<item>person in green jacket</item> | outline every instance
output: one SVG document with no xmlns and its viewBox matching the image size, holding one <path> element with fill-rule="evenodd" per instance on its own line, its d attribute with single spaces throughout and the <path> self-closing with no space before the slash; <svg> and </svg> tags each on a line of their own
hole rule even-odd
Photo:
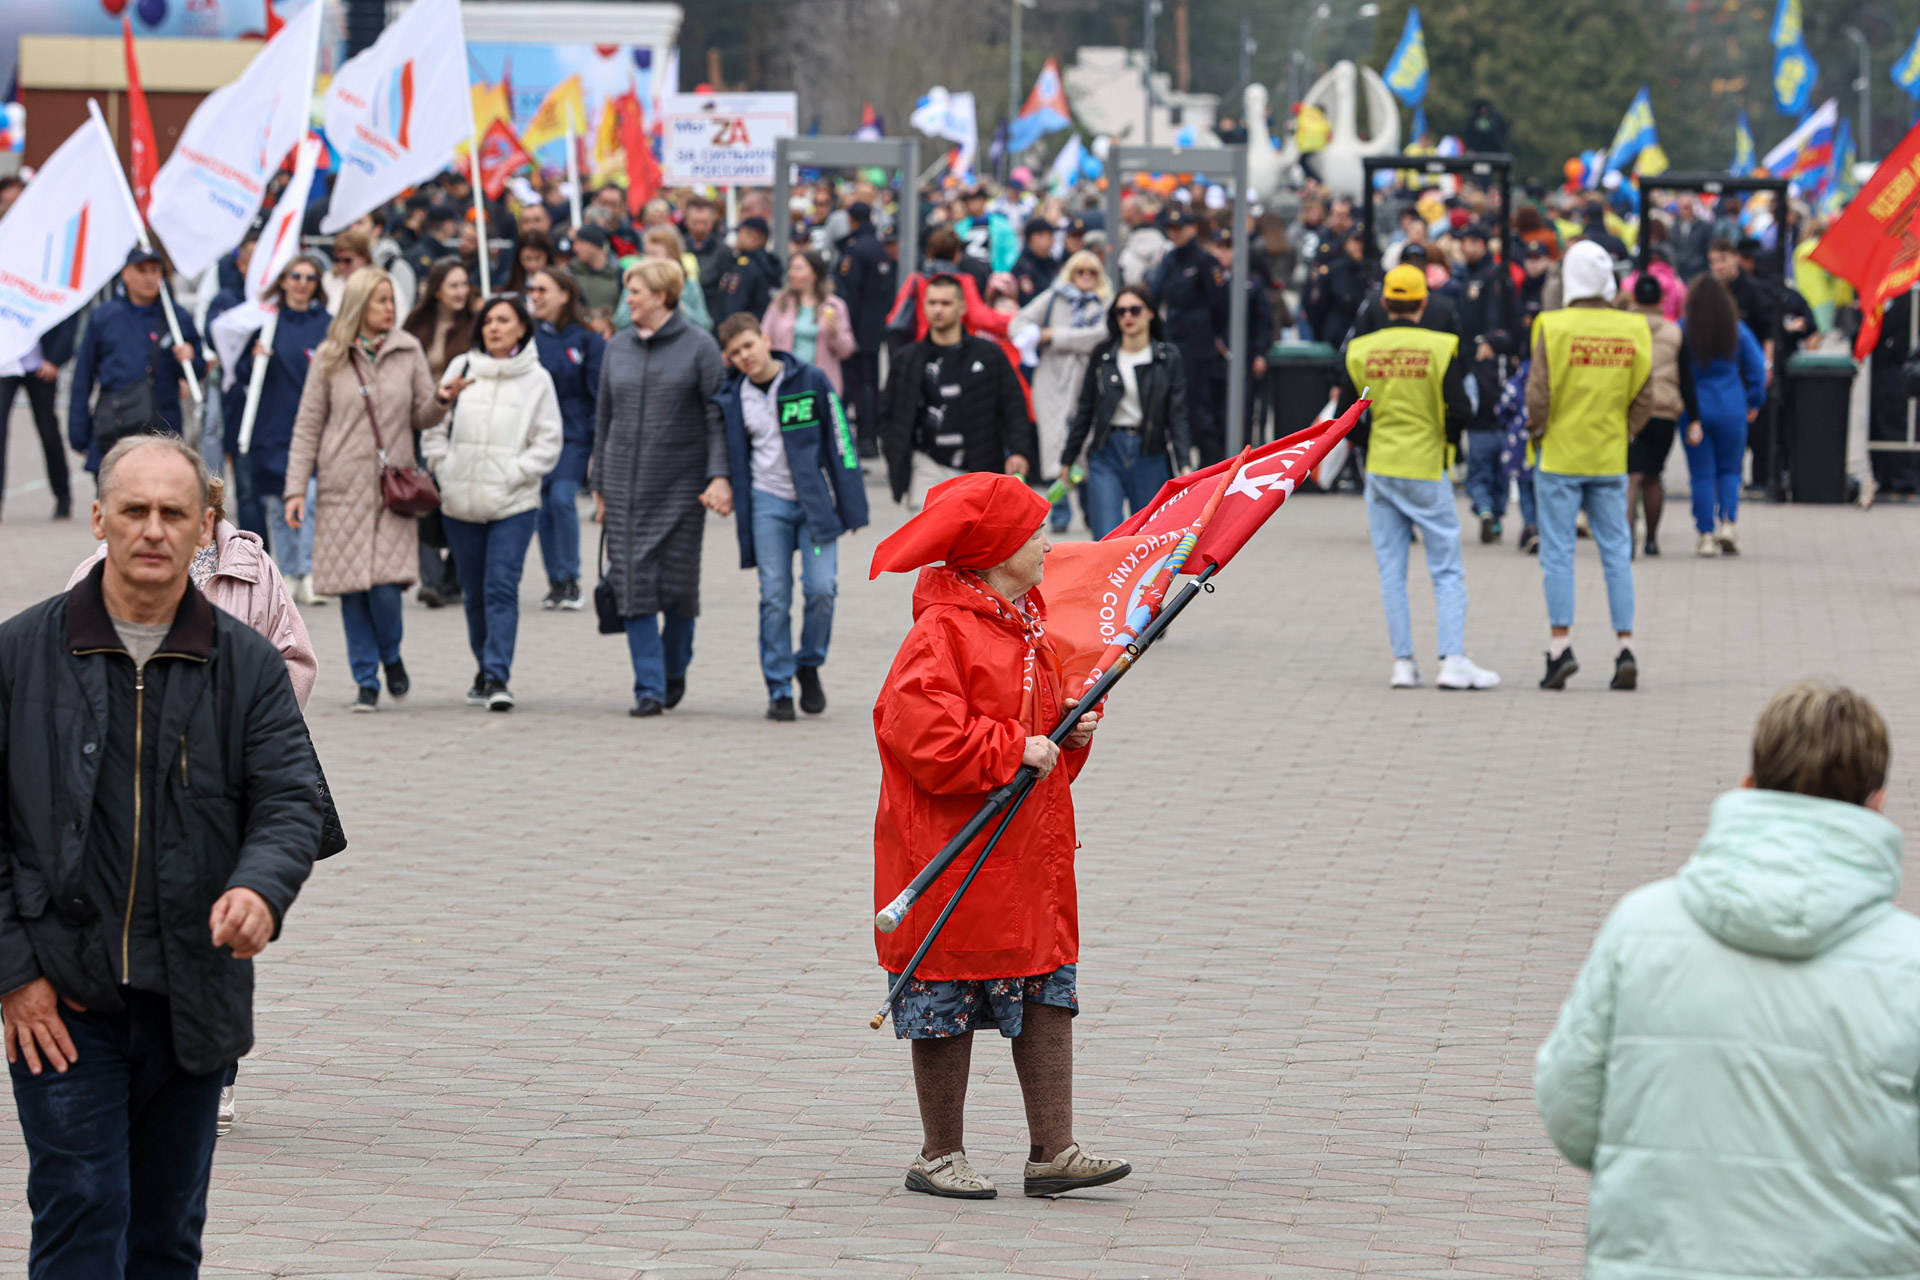
<svg viewBox="0 0 1920 1280">
<path fill-rule="evenodd" d="M 1590 1173 L 1586 1275 L 1595 1280 L 1732 1280 L 1736 1277 L 1887 1277 L 1915 1275 L 1920 1259 L 1920 920 L 1892 905 L 1901 885 L 1902 832 L 1881 814 L 1890 749 L 1885 722 L 1867 699 L 1848 689 L 1802 682 L 1777 693 L 1758 720 L 1744 785 L 1716 799 L 1703 840 L 1678 875 L 1629 893 L 1606 922 L 1535 1065 L 1536 1098 L 1548 1133 L 1566 1159 Z"/>
</svg>

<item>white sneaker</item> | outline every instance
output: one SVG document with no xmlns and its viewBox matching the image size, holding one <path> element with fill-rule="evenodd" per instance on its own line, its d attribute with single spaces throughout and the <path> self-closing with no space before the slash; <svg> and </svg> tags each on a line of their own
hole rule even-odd
<svg viewBox="0 0 1920 1280">
<path fill-rule="evenodd" d="M 1720 553 L 1719 545 L 1713 533 L 1703 533 L 1699 535 L 1696 553 L 1699 558 L 1717 558 Z"/>
<path fill-rule="evenodd" d="M 227 1137 L 235 1122 L 236 1114 L 233 1086 L 226 1086 L 221 1090 L 216 1117 L 216 1137 Z"/>
<path fill-rule="evenodd" d="M 1736 525 L 1730 521 L 1724 521 L 1719 524 L 1715 536 L 1721 554 L 1732 556 L 1740 554 Z"/>
<path fill-rule="evenodd" d="M 1478 666 L 1464 654 L 1454 654 L 1443 657 L 1436 683 L 1437 687 L 1444 690 L 1482 690 L 1496 688 L 1501 683 L 1498 674 Z"/>
<path fill-rule="evenodd" d="M 1416 662 L 1411 659 L 1395 659 L 1389 688 L 1401 689 L 1405 688 L 1409 689 L 1422 687 L 1422 682 Z"/>
</svg>

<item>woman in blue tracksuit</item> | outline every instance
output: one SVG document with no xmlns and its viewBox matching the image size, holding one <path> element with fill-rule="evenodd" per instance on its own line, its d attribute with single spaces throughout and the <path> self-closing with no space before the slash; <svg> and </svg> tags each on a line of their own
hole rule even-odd
<svg viewBox="0 0 1920 1280">
<path fill-rule="evenodd" d="M 1686 429 L 1685 441 L 1695 522 L 1699 534 L 1698 555 L 1738 554 L 1736 521 L 1749 426 L 1765 403 L 1767 392 L 1765 361 L 1761 346 L 1740 316 L 1731 294 L 1715 277 L 1704 273 L 1690 284 L 1684 313 L 1681 361 L 1690 368 L 1700 418 Z"/>
<path fill-rule="evenodd" d="M 550 589 L 542 604 L 545 609 L 582 609 L 579 521 L 575 500 L 587 474 L 593 446 L 604 339 L 586 328 L 579 289 L 570 271 L 544 267 L 530 274 L 525 296 L 536 322 L 535 338 L 541 363 L 554 383 L 563 420 L 564 442 L 560 462 L 544 479 L 536 527 Z"/>
<path fill-rule="evenodd" d="M 322 303 L 319 292 L 324 269 L 317 258 L 303 254 L 289 259 L 271 290 L 278 298 L 279 314 L 248 450 L 235 464 L 250 469 L 254 491 L 264 503 L 271 550 L 296 602 L 307 607 L 326 603 L 311 588 L 314 522 L 306 519 L 298 530 L 288 528 L 282 494 L 295 420 L 312 355 L 325 338 L 332 318 Z M 237 435 L 261 332 L 248 337 L 226 405 L 228 431 L 237 450 Z M 307 504 L 310 512 L 317 501 L 317 477 L 308 483 Z"/>
</svg>

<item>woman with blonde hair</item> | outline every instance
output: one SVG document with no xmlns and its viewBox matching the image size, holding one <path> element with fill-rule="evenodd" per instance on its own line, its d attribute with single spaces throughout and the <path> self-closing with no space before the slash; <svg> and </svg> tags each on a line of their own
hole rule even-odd
<svg viewBox="0 0 1920 1280">
<path fill-rule="evenodd" d="M 843 393 L 842 361 L 854 356 L 857 345 L 846 304 L 833 294 L 832 279 L 822 255 L 811 249 L 792 252 L 785 285 L 771 302 L 762 319 L 762 328 L 772 350 L 790 353 L 798 360 L 821 369 L 837 395 Z"/>
<path fill-rule="evenodd" d="M 1039 464 L 1042 478 L 1050 483 L 1060 474 L 1062 453 L 1079 399 L 1081 384 L 1093 350 L 1109 337 L 1105 313 L 1112 289 L 1098 256 L 1084 250 L 1069 257 L 1055 282 L 1024 307 L 1009 327 L 1009 336 L 1018 347 L 1037 346 L 1038 360 L 1031 377 L 1033 409 L 1040 441 Z M 1052 530 L 1063 533 L 1071 523 L 1071 506 L 1064 500 L 1053 509 Z"/>
<path fill-rule="evenodd" d="M 642 252 L 645 259 L 679 262 L 687 279 L 678 304 L 679 313 L 696 327 L 708 332 L 713 330 L 714 322 L 699 284 L 699 262 L 687 249 L 681 233 L 671 224 L 657 224 L 647 228 L 642 240 Z M 624 328 L 631 322 L 624 296 L 616 315 L 616 328 Z"/>
<path fill-rule="evenodd" d="M 386 271 L 366 266 L 349 277 L 327 337 L 315 354 L 296 416 L 283 493 L 287 525 L 297 530 L 310 514 L 315 521 L 313 574 L 316 591 L 340 596 L 350 665 L 358 690 L 354 711 L 377 712 L 382 666 L 391 697 L 402 699 L 411 687 L 400 653 L 403 591 L 416 580 L 417 520 L 388 510 L 381 486 L 382 467 L 405 468 L 415 465 L 414 431 L 432 427 L 443 415 L 424 350 L 414 336 L 397 327 L 393 284 Z M 306 485 L 317 470 L 318 484 L 313 513 L 306 511 Z"/>
</svg>

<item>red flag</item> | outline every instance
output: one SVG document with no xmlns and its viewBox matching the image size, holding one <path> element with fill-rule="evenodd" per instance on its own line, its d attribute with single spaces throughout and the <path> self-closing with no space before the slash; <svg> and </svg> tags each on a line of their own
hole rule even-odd
<svg viewBox="0 0 1920 1280">
<path fill-rule="evenodd" d="M 491 200 L 498 200 L 502 197 L 513 174 L 533 161 L 510 126 L 500 119 L 494 119 L 481 138 L 479 164 L 480 184 L 486 197 Z"/>
<path fill-rule="evenodd" d="M 1148 586 L 1200 515 L 1223 475 L 1240 467 L 1190 554 L 1183 571 L 1195 574 L 1208 565 L 1225 565 L 1356 423 L 1369 402 L 1362 399 L 1341 416 L 1252 451 L 1243 465 L 1238 457 L 1170 481 L 1152 501 L 1102 541 L 1058 544 L 1047 558 L 1043 591 L 1048 610 L 1047 631 L 1054 639 L 1072 688 L 1090 673 L 1143 602 Z"/>
<path fill-rule="evenodd" d="M 273 0 L 264 0 L 265 10 L 265 38 L 271 40 L 286 24 L 285 20 L 279 17 L 274 9 Z"/>
<path fill-rule="evenodd" d="M 158 172 L 157 143 L 146 99 L 141 84 L 130 21 L 124 14 L 122 19 L 129 113 L 130 180 L 137 206 L 144 220 L 151 197 L 151 186 Z"/>
<path fill-rule="evenodd" d="M 660 187 L 662 175 L 647 134 L 644 111 L 636 95 L 631 90 L 615 101 L 621 145 L 625 153 L 628 179 L 627 196 L 629 216 L 638 220 L 646 203 L 656 195 Z"/>
<path fill-rule="evenodd" d="M 1879 341 L 1884 303 L 1920 282 L 1920 156 L 1920 129 L 1918 125 L 1880 165 L 1837 221 L 1825 232 L 1811 256 L 1814 262 L 1856 286 L 1864 321 L 1854 347 L 1856 358 L 1864 358 Z"/>
</svg>

